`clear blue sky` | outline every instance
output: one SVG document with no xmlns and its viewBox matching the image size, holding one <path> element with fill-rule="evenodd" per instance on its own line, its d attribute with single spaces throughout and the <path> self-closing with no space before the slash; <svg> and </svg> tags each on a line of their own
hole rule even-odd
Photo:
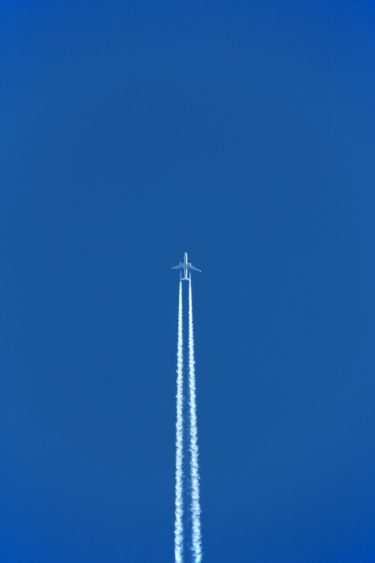
<svg viewBox="0 0 375 563">
<path fill-rule="evenodd" d="M 375 560 L 374 255 L 375 8 L 372 1 L 164 1 L 0 1 L 0 563 L 164 563 L 173 561 L 175 369 L 178 281 L 169 268 L 188 250 L 194 263 L 205 271 L 194 279 L 204 549 L 207 563 L 371 563 Z"/>
</svg>

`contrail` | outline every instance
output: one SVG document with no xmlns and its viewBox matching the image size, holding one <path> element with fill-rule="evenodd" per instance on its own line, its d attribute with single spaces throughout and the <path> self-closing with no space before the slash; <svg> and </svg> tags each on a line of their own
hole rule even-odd
<svg viewBox="0 0 375 563">
<path fill-rule="evenodd" d="M 184 424 L 183 419 L 183 322 L 182 299 L 182 283 L 180 280 L 179 291 L 178 320 L 177 364 L 177 382 L 176 405 L 176 464 L 175 489 L 175 563 L 183 563 L 183 542 L 184 538 L 183 519 L 184 506 L 183 505 L 183 428 Z"/>
<path fill-rule="evenodd" d="M 191 481 L 191 491 L 192 495 L 191 502 L 192 528 L 192 550 L 194 563 L 200 563 L 202 560 L 202 547 L 200 514 L 201 516 L 199 481 L 199 461 L 197 424 L 196 401 L 196 387 L 195 368 L 194 345 L 193 311 L 192 298 L 192 286 L 190 278 L 189 283 L 189 376 L 189 401 L 190 423 L 190 447 L 191 465 L 190 469 Z"/>
</svg>

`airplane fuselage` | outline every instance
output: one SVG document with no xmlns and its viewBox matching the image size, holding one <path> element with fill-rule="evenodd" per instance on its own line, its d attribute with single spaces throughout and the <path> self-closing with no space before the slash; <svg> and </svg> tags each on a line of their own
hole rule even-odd
<svg viewBox="0 0 375 563">
<path fill-rule="evenodd" d="M 186 251 L 184 254 L 183 273 L 183 275 L 182 275 L 181 275 L 181 279 L 184 280 L 188 281 L 190 280 L 189 273 L 189 268 L 188 255 Z M 182 274 L 182 271 L 181 269 L 181 274 Z"/>
</svg>

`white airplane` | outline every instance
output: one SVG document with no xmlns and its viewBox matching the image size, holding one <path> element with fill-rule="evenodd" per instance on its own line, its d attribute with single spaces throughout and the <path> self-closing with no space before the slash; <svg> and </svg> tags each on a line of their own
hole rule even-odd
<svg viewBox="0 0 375 563">
<path fill-rule="evenodd" d="M 188 261 L 188 255 L 186 251 L 184 254 L 184 261 L 173 267 L 171 268 L 180 270 L 180 279 L 183 280 L 190 281 L 191 279 L 191 271 L 194 271 L 201 272 L 201 270 L 197 268 L 190 263 Z"/>
</svg>

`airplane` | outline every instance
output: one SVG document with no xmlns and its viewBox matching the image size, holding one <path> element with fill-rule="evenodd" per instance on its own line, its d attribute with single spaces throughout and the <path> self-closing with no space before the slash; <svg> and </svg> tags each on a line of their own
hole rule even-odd
<svg viewBox="0 0 375 563">
<path fill-rule="evenodd" d="M 191 271 L 194 271 L 201 272 L 201 270 L 197 268 L 190 263 L 188 261 L 188 255 L 186 251 L 184 254 L 184 261 L 173 267 L 171 268 L 180 270 L 180 280 L 192 281 L 191 280 Z"/>
</svg>

